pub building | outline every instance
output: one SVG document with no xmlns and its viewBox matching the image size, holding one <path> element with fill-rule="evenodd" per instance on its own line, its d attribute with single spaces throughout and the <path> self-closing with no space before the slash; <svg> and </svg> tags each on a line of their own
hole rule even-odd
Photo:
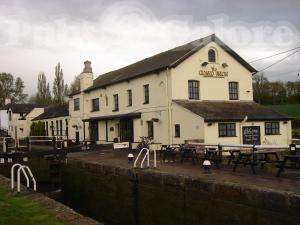
<svg viewBox="0 0 300 225">
<path fill-rule="evenodd" d="M 89 139 L 99 143 L 116 141 L 123 142 L 139 142 L 141 136 L 153 137 L 155 143 L 172 144 L 183 143 L 188 140 L 195 140 L 207 143 L 236 144 L 259 144 L 270 145 L 290 143 L 291 135 L 291 118 L 276 112 L 253 101 L 252 77 L 257 71 L 214 34 L 158 54 L 127 66 L 101 75 L 94 79 L 90 60 L 85 62 L 83 71 L 80 75 L 80 91 L 71 94 L 69 102 L 69 138 Z"/>
</svg>

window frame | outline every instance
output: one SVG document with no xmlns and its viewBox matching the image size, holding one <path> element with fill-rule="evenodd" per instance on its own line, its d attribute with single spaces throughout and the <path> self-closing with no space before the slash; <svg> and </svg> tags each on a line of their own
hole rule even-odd
<svg viewBox="0 0 300 225">
<path fill-rule="evenodd" d="M 150 91 L 149 84 L 145 84 L 147 85 L 143 85 L 144 93 L 144 103 L 142 104 L 149 104 L 150 100 Z"/>
<path fill-rule="evenodd" d="M 80 98 L 75 98 L 73 101 L 74 107 L 74 111 L 80 111 Z"/>
<path fill-rule="evenodd" d="M 181 136 L 181 129 L 180 124 L 175 124 L 174 126 L 175 130 L 174 135 L 175 133 L 174 137 L 176 138 L 180 138 Z"/>
<path fill-rule="evenodd" d="M 216 63 L 216 50 L 212 49 L 209 49 L 207 55 L 208 53 L 208 62 L 211 63 Z M 210 54 L 214 53 L 213 54 L 213 55 Z"/>
<path fill-rule="evenodd" d="M 239 100 L 239 83 L 235 81 L 231 81 L 228 83 L 229 93 L 229 100 Z"/>
<path fill-rule="evenodd" d="M 236 137 L 236 123 L 218 123 L 218 133 L 219 137 Z M 225 126 L 225 129 L 221 127 L 224 126 Z M 230 127 L 231 126 L 233 127 Z"/>
<path fill-rule="evenodd" d="M 188 96 L 189 100 L 200 100 L 200 84 L 199 80 L 188 80 Z"/>
<path fill-rule="evenodd" d="M 114 94 L 113 96 L 114 102 L 114 107 L 113 112 L 119 111 L 119 101 L 118 94 Z"/>
<path fill-rule="evenodd" d="M 99 98 L 96 98 L 91 100 L 92 102 L 91 101 L 92 107 L 91 113 L 92 112 L 96 112 L 100 111 L 100 99 Z"/>
<path fill-rule="evenodd" d="M 147 121 L 147 125 L 148 135 L 149 138 L 154 138 L 154 122 L 152 121 Z"/>
<path fill-rule="evenodd" d="M 131 107 L 132 105 L 132 89 L 128 89 L 127 92 L 128 101 L 128 105 L 126 106 Z"/>
<path fill-rule="evenodd" d="M 278 121 L 269 121 L 265 122 L 265 135 L 280 135 L 280 122 Z M 271 126 L 272 127 L 267 127 L 267 124 L 270 124 Z M 272 126 L 275 124 L 277 126 Z"/>
</svg>

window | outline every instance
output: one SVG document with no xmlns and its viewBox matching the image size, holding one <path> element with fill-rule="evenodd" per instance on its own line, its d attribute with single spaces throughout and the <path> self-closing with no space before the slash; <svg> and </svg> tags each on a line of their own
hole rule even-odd
<svg viewBox="0 0 300 225">
<path fill-rule="evenodd" d="M 108 106 L 108 96 L 106 94 L 105 98 L 106 106 Z"/>
<path fill-rule="evenodd" d="M 211 49 L 208 51 L 208 61 L 211 62 L 216 62 L 216 54 L 215 50 Z"/>
<path fill-rule="evenodd" d="M 191 80 L 188 81 L 189 98 L 189 99 L 194 100 L 199 100 L 199 81 Z"/>
<path fill-rule="evenodd" d="M 74 100 L 74 111 L 79 111 L 80 109 L 80 100 L 81 99 L 77 98 L 75 99 Z"/>
<path fill-rule="evenodd" d="M 116 94 L 113 96 L 114 100 L 114 110 L 112 111 L 118 111 L 119 109 L 119 105 L 118 94 Z"/>
<path fill-rule="evenodd" d="M 229 99 L 232 100 L 238 100 L 238 82 L 229 82 Z"/>
<path fill-rule="evenodd" d="M 56 136 L 60 135 L 59 134 L 59 122 L 60 121 L 56 120 Z"/>
<path fill-rule="evenodd" d="M 236 127 L 235 123 L 219 123 L 219 137 L 235 137 L 236 135 Z"/>
<path fill-rule="evenodd" d="M 97 99 L 92 99 L 92 112 L 99 111 L 100 109 L 99 102 L 99 98 L 95 98 Z"/>
<path fill-rule="evenodd" d="M 280 127 L 279 122 L 265 122 L 265 134 L 268 135 L 279 135 L 280 133 Z"/>
<path fill-rule="evenodd" d="M 175 124 L 175 137 L 178 138 L 180 137 L 180 124 Z"/>
<path fill-rule="evenodd" d="M 45 128 L 45 132 L 46 136 L 48 136 L 48 132 L 49 128 L 48 122 L 47 120 Z"/>
<path fill-rule="evenodd" d="M 61 119 L 60 122 L 60 136 L 63 136 L 63 124 Z"/>
<path fill-rule="evenodd" d="M 128 106 L 132 106 L 132 90 L 127 90 L 128 98 Z"/>
<path fill-rule="evenodd" d="M 153 138 L 154 136 L 154 126 L 153 121 L 149 121 L 147 122 L 148 126 L 148 137 L 149 137 Z"/>
<path fill-rule="evenodd" d="M 149 85 L 147 84 L 148 85 L 144 85 L 144 104 L 149 104 Z"/>
<path fill-rule="evenodd" d="M 51 121 L 51 125 L 50 129 L 51 127 L 51 133 L 53 137 L 54 135 L 54 123 L 55 122 Z"/>
</svg>

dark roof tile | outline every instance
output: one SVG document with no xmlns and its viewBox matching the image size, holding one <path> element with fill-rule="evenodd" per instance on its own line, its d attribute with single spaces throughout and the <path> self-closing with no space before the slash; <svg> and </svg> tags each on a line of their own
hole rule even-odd
<svg viewBox="0 0 300 225">
<path fill-rule="evenodd" d="M 236 101 L 232 102 L 228 101 L 200 101 L 178 100 L 173 100 L 175 103 L 204 118 L 206 122 L 229 121 L 241 121 L 247 116 L 249 121 L 272 120 L 288 120 L 293 119 L 286 115 L 275 112 L 271 110 L 271 109 L 251 101 Z"/>
</svg>

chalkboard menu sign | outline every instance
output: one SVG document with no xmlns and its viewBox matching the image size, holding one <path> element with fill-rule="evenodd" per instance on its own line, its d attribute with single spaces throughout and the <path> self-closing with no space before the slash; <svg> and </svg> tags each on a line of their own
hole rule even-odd
<svg viewBox="0 0 300 225">
<path fill-rule="evenodd" d="M 259 145 L 261 144 L 260 131 L 260 127 L 258 126 L 250 126 L 246 127 L 243 127 L 243 144 Z"/>
</svg>

